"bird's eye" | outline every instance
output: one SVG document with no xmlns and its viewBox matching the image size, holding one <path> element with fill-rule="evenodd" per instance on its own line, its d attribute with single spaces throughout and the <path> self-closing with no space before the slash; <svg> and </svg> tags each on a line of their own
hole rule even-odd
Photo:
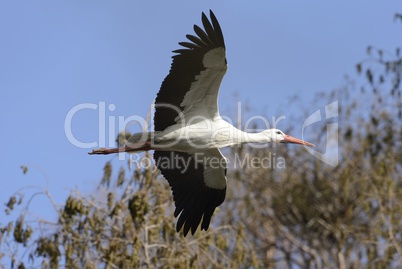
<svg viewBox="0 0 402 269">
<path fill-rule="evenodd" d="M 281 132 L 279 131 L 277 131 L 276 134 L 281 134 Z"/>
</svg>

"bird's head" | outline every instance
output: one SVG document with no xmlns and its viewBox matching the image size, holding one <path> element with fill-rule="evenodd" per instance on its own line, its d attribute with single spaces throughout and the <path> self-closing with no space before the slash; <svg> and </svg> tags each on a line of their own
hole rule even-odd
<svg viewBox="0 0 402 269">
<path fill-rule="evenodd" d="M 294 137 L 286 134 L 280 130 L 278 129 L 269 129 L 264 131 L 271 139 L 272 142 L 298 144 L 312 147 L 315 145 L 313 144 L 308 142 Z"/>
</svg>

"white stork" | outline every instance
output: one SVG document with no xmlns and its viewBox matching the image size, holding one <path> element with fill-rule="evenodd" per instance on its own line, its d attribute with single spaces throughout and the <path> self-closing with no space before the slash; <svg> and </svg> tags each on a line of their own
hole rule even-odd
<svg viewBox="0 0 402 269">
<path fill-rule="evenodd" d="M 285 134 L 277 129 L 270 129 L 257 133 L 247 133 L 240 130 L 221 118 L 218 109 L 218 94 L 220 85 L 227 69 L 224 39 L 220 26 L 214 14 L 210 11 L 210 22 L 204 13 L 202 13 L 202 22 L 205 30 L 194 24 L 194 30 L 197 36 L 191 35 L 186 36 L 190 42 L 179 42 L 183 48 L 175 50 L 170 71 L 162 84 L 155 101 L 154 132 L 138 133 L 131 136 L 124 147 L 109 149 L 95 149 L 89 154 L 106 154 L 122 152 L 134 152 L 150 150 L 154 150 L 154 159 L 157 166 L 171 187 L 176 208 L 174 213 L 175 217 L 179 216 L 176 228 L 178 233 L 182 228 L 185 237 L 190 230 L 193 235 L 201 222 L 201 230 L 207 230 L 216 207 L 222 204 L 225 198 L 226 190 L 226 171 L 227 161 L 219 149 L 225 147 L 247 143 L 267 143 L 271 142 L 292 143 L 310 146 L 315 146 L 310 143 Z"/>
</svg>

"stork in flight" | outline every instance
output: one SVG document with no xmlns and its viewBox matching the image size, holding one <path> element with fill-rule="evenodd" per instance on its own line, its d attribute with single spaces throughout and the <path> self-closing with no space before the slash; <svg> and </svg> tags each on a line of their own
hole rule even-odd
<svg viewBox="0 0 402 269">
<path fill-rule="evenodd" d="M 277 129 L 270 129 L 257 133 L 247 133 L 240 130 L 221 118 L 218 109 L 218 94 L 220 85 L 227 69 L 224 39 L 220 26 L 214 14 L 210 10 L 210 20 L 202 12 L 202 22 L 204 30 L 194 24 L 194 30 L 197 36 L 191 35 L 186 36 L 190 42 L 179 42 L 183 48 L 175 50 L 170 71 L 163 82 L 155 100 L 154 131 L 134 134 L 128 139 L 128 143 L 121 148 L 103 149 L 96 149 L 88 154 L 106 154 L 122 152 L 134 152 L 154 150 L 154 159 L 163 176 L 167 179 L 172 190 L 176 208 L 174 212 L 175 217 L 179 216 L 176 228 L 178 233 L 183 227 L 183 233 L 185 237 L 190 229 L 193 235 L 201 222 L 201 230 L 207 230 L 216 207 L 222 204 L 225 198 L 226 190 L 226 172 L 227 160 L 221 153 L 220 148 L 247 143 L 267 143 L 272 142 L 291 143 L 309 146 L 315 146 L 310 143 L 290 136 Z"/>
</svg>

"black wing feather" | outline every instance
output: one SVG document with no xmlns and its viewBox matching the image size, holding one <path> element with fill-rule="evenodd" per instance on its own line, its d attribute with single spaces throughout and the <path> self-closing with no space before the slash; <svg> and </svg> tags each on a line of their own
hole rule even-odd
<svg viewBox="0 0 402 269">
<path fill-rule="evenodd" d="M 186 34 L 187 39 L 188 39 L 199 46 L 200 47 L 206 47 L 208 46 L 207 43 L 203 42 L 205 41 L 193 35 L 188 34 L 187 36 Z"/>
<path fill-rule="evenodd" d="M 202 15 L 202 22 L 207 35 L 211 38 L 213 43 L 220 43 L 216 37 L 214 29 L 211 24 L 207 17 L 206 17 L 204 13 Z"/>
<path fill-rule="evenodd" d="M 186 48 L 193 49 L 198 47 L 196 44 L 188 42 L 179 42 L 178 44 Z M 173 52 L 175 52 L 174 50 Z"/>
<path fill-rule="evenodd" d="M 223 44 L 223 47 L 225 47 L 223 35 L 220 25 L 216 17 L 212 11 L 210 12 L 210 16 L 215 33 L 214 37 L 215 36 L 216 37 L 219 44 Z"/>
<path fill-rule="evenodd" d="M 194 30 L 195 32 L 206 45 L 209 46 L 213 45 L 213 43 L 210 39 L 209 37 L 199 26 L 195 25 L 194 26 Z"/>
</svg>

